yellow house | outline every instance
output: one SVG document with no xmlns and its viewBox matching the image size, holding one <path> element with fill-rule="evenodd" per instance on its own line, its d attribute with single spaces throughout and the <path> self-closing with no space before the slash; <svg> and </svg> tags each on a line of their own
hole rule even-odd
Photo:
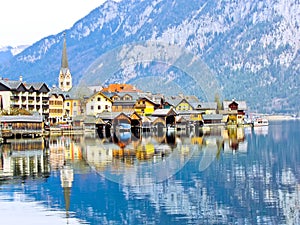
<svg viewBox="0 0 300 225">
<path fill-rule="evenodd" d="M 112 100 L 107 96 L 101 92 L 96 92 L 96 93 L 91 96 L 91 97 L 87 99 L 86 106 L 86 115 L 93 115 L 95 116 L 103 112 L 111 112 L 112 110 Z"/>
<path fill-rule="evenodd" d="M 178 111 L 185 111 L 192 110 L 193 108 L 193 107 L 186 99 L 182 99 L 179 103 L 179 104 L 176 105 L 175 110 Z"/>
<path fill-rule="evenodd" d="M 81 101 L 78 99 L 65 99 L 64 104 L 64 116 L 71 120 L 76 116 L 81 115 Z"/>
<path fill-rule="evenodd" d="M 49 102 L 49 117 L 48 117 L 50 124 L 51 125 L 59 123 L 63 121 L 64 109 L 64 96 L 63 94 L 53 93 L 50 95 Z"/>
<path fill-rule="evenodd" d="M 136 112 L 141 116 L 145 116 L 152 115 L 152 114 L 155 110 L 155 109 L 159 108 L 160 105 L 157 103 L 156 103 L 145 97 L 144 97 L 137 99 L 135 106 L 134 105 L 135 112 Z"/>
</svg>

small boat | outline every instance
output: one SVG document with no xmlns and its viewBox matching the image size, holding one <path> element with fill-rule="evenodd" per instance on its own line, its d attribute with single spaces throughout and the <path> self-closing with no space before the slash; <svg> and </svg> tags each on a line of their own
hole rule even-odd
<svg viewBox="0 0 300 225">
<path fill-rule="evenodd" d="M 256 118 L 253 122 L 253 126 L 255 127 L 264 126 L 268 126 L 269 124 L 268 120 L 265 118 Z"/>
</svg>

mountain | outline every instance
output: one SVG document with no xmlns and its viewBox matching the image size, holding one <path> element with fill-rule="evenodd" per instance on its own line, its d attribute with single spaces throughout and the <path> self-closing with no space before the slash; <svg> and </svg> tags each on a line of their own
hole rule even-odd
<svg viewBox="0 0 300 225">
<path fill-rule="evenodd" d="M 58 34 L 44 38 L 12 58 L 9 63 L 1 64 L 0 73 L 4 76 L 16 80 L 21 74 L 25 81 L 43 81 L 51 85 L 57 83 L 60 65 L 63 42 L 63 34 L 66 33 L 69 65 L 75 84 L 87 85 L 92 84 L 105 84 L 109 82 L 124 82 L 136 84 L 139 88 L 155 92 L 170 93 L 178 91 L 195 94 L 210 101 L 217 92 L 224 99 L 239 99 L 246 100 L 250 109 L 268 112 L 300 112 L 300 104 L 298 100 L 300 96 L 300 59 L 299 55 L 300 41 L 300 17 L 298 0 L 269 0 L 265 1 L 253 0 L 216 1 L 196 0 L 125 0 L 118 2 L 109 0 L 75 23 L 73 27 Z"/>
<path fill-rule="evenodd" d="M 13 58 L 16 55 L 20 53 L 29 46 L 25 45 L 22 45 L 20 46 L 15 47 L 7 46 L 0 46 L 0 64 L 3 64 L 7 62 Z"/>
</svg>

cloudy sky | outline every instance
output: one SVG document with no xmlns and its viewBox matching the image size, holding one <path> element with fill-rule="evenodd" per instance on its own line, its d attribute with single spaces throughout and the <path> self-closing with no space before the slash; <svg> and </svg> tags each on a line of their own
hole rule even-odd
<svg viewBox="0 0 300 225">
<path fill-rule="evenodd" d="M 60 32 L 71 27 L 75 22 L 85 16 L 91 11 L 102 4 L 105 0 L 52 0 L 48 1 L 44 0 L 8 0 L 1 3 L 0 10 L 0 46 L 10 46 L 14 47 L 20 45 L 29 45 L 47 36 L 59 33 Z"/>
</svg>

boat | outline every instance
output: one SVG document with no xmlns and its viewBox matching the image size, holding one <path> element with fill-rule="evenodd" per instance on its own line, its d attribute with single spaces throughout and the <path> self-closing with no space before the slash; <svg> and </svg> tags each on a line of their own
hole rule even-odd
<svg viewBox="0 0 300 225">
<path fill-rule="evenodd" d="M 253 126 L 255 127 L 264 126 L 268 126 L 269 125 L 269 121 L 265 118 L 259 118 L 261 117 L 257 118 L 253 121 Z"/>
</svg>

